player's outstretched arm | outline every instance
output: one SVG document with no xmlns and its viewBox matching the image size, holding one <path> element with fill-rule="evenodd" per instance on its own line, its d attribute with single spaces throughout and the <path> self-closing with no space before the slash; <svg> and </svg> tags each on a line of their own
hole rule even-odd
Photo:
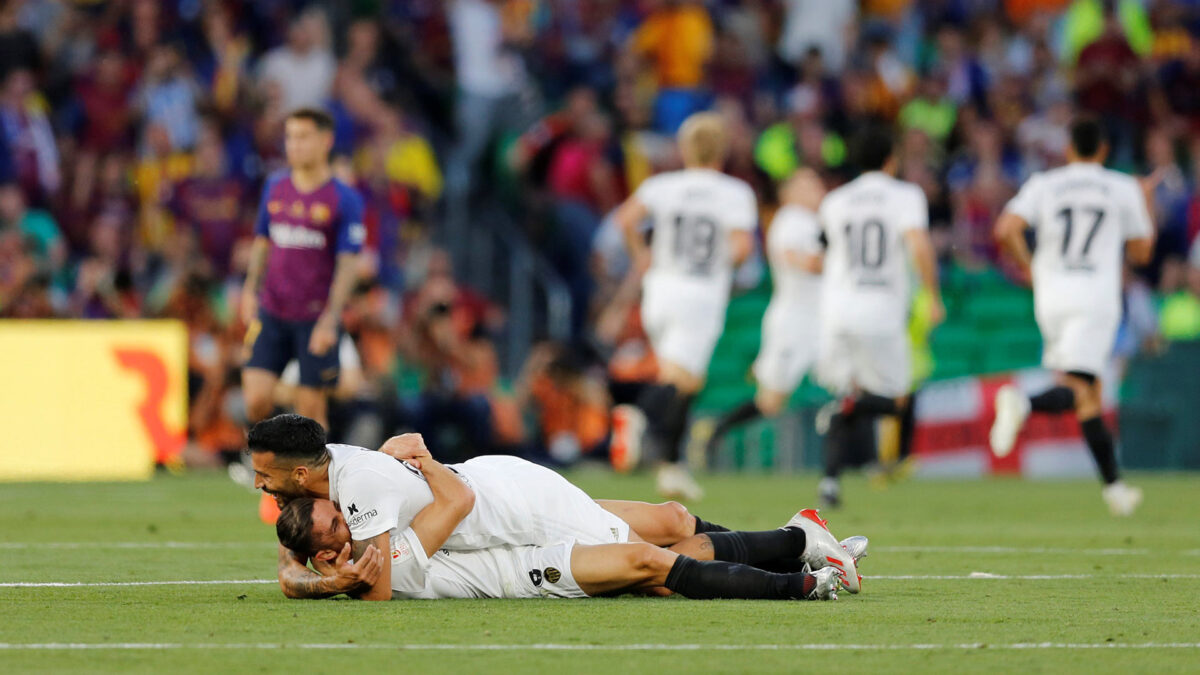
<svg viewBox="0 0 1200 675">
<path fill-rule="evenodd" d="M 349 547 L 344 548 L 326 575 L 319 574 L 307 568 L 305 561 L 284 546 L 279 545 L 279 555 L 278 576 L 282 592 L 286 597 L 296 599 L 317 599 L 330 597 L 344 593 L 353 594 L 368 588 L 377 581 L 382 569 L 382 553 L 377 549 L 366 549 L 351 564 Z"/>
</svg>

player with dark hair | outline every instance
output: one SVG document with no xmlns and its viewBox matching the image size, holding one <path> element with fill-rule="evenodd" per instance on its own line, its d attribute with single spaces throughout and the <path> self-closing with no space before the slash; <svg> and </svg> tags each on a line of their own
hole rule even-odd
<svg viewBox="0 0 1200 675">
<path fill-rule="evenodd" d="M 852 432 L 860 422 L 881 416 L 902 414 L 908 405 L 911 388 L 911 346 L 907 327 L 910 303 L 909 258 L 914 263 L 922 284 L 931 298 L 930 324 L 937 325 L 944 317 L 934 250 L 928 234 L 928 211 L 926 199 L 921 187 L 894 178 L 898 166 L 890 130 L 868 127 L 855 140 L 852 159 L 862 175 L 827 195 L 820 206 L 819 219 L 828 245 L 824 256 L 817 380 L 840 399 L 829 421 L 826 439 L 825 476 L 818 487 L 821 501 L 835 507 L 840 501 L 839 475 L 846 461 Z"/>
<path fill-rule="evenodd" d="M 362 200 L 353 189 L 333 177 L 329 159 L 334 139 L 332 118 L 324 111 L 304 108 L 292 112 L 285 121 L 285 150 L 289 169 L 271 176 L 265 185 L 255 225 L 255 235 L 241 301 L 241 316 L 247 326 L 246 343 L 249 353 L 242 376 L 248 420 L 255 423 L 273 413 L 275 386 L 284 368 L 293 358 L 299 364 L 299 381 L 294 404 L 299 413 L 327 425 L 327 395 L 339 375 L 338 349 L 341 315 L 356 282 L 356 258 L 365 239 Z"/>
<path fill-rule="evenodd" d="M 256 424 L 248 436 L 257 487 L 284 500 L 313 496 L 337 502 L 354 546 L 344 552 L 358 563 L 375 557 L 369 551 L 393 551 L 392 562 L 364 595 L 370 598 L 390 597 L 391 590 L 419 591 L 428 581 L 428 559 L 417 553 L 436 541 L 434 548 L 463 551 L 500 546 L 553 546 L 567 541 L 584 545 L 619 543 L 643 540 L 629 522 L 639 523 L 653 545 L 671 545 L 702 530 L 713 532 L 712 546 L 736 562 L 746 556 L 765 559 L 790 556 L 778 547 L 796 545 L 796 536 L 771 533 L 731 533 L 693 518 L 691 532 L 665 533 L 655 530 L 654 520 L 660 516 L 672 521 L 672 508 L 631 502 L 597 503 L 552 470 L 509 456 L 483 456 L 447 468 L 431 460 L 418 435 L 407 435 L 409 452 L 391 451 L 424 467 L 418 471 L 410 462 L 396 460 L 393 456 L 350 446 L 322 444 L 324 431 L 315 421 L 296 415 L 281 415 Z M 802 511 L 786 525 L 801 531 L 800 556 L 814 569 L 833 567 L 850 592 L 858 592 L 861 584 L 854 560 L 813 511 Z M 288 597 L 316 597 L 345 591 L 346 575 L 318 576 L 305 567 L 306 559 L 280 547 L 280 583 Z M 448 505 L 446 509 L 425 510 L 437 500 Z M 464 482 L 469 487 L 470 499 L 462 494 Z"/>
<path fill-rule="evenodd" d="M 1109 148 L 1099 121 L 1085 116 L 1071 124 L 1068 165 L 1031 176 L 998 219 L 994 233 L 1001 246 L 1032 278 L 1036 320 L 1044 340 L 1042 366 L 1057 373 L 1058 381 L 1053 388 L 1031 397 L 1011 385 L 1000 388 L 995 399 L 996 415 L 990 436 L 991 449 L 1000 458 L 1009 454 L 1029 413 L 1064 414 L 1074 411 L 1105 486 L 1102 495 L 1113 515 L 1130 515 L 1142 500 L 1141 490 L 1121 482 L 1112 434 L 1102 419 L 1102 385 L 1100 378 L 1111 355 L 1122 313 L 1122 271 L 1125 259 L 1135 264 L 1147 264 L 1153 255 L 1155 232 L 1148 206 L 1155 183 L 1154 176 L 1139 184 L 1138 179 L 1103 168 Z M 1037 249 L 1031 254 L 1024 235 L 1030 227 L 1037 231 Z"/>
</svg>

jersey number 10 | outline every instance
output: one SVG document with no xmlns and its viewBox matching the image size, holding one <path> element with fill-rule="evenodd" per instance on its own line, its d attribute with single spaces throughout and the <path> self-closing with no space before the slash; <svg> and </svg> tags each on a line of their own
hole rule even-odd
<svg viewBox="0 0 1200 675">
<path fill-rule="evenodd" d="M 849 266 L 850 269 L 863 268 L 870 270 L 876 270 L 883 266 L 886 258 L 886 240 L 884 224 L 878 220 L 872 219 L 864 222 L 860 228 L 856 228 L 853 223 L 846 223 L 844 227 Z"/>
</svg>

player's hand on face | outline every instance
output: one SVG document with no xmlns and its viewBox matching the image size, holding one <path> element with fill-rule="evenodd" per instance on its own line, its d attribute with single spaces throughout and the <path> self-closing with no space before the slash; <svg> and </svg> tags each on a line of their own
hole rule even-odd
<svg viewBox="0 0 1200 675">
<path fill-rule="evenodd" d="M 334 562 L 335 577 L 341 582 L 339 586 L 346 591 L 354 590 L 364 586 L 373 586 L 378 580 L 382 570 L 382 552 L 372 544 L 368 546 L 362 557 L 358 561 L 350 562 L 351 546 L 347 542 Z"/>
<path fill-rule="evenodd" d="M 416 433 L 409 433 L 390 438 L 380 449 L 380 451 L 396 459 L 409 462 L 417 469 L 421 469 L 421 460 L 432 457 L 421 435 Z"/>
<path fill-rule="evenodd" d="M 309 352 L 317 356 L 323 356 L 337 343 L 337 337 L 336 320 L 329 318 L 324 314 L 318 320 L 315 325 L 310 336 L 310 341 L 308 346 Z"/>
</svg>

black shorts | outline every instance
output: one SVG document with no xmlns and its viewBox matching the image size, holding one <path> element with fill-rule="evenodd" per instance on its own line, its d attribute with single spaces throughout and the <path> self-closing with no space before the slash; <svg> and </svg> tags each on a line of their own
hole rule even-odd
<svg viewBox="0 0 1200 675">
<path fill-rule="evenodd" d="M 260 309 L 258 319 L 248 327 L 245 340 L 252 353 L 244 367 L 264 369 L 279 376 L 291 360 L 296 359 L 299 365 L 299 384 L 306 387 L 327 388 L 336 385 L 340 369 L 339 358 L 339 345 L 337 341 L 324 356 L 317 356 L 309 352 L 308 345 L 316 321 L 289 321 L 270 314 Z"/>
</svg>

